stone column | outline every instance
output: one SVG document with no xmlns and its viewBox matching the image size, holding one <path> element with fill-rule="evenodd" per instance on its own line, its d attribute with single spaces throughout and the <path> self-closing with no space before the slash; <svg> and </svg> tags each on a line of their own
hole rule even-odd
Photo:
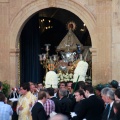
<svg viewBox="0 0 120 120">
<path fill-rule="evenodd" d="M 95 85 L 97 84 L 97 73 L 96 75 L 97 67 L 97 49 L 95 48 L 90 48 L 90 50 L 92 54 L 92 84 Z"/>
<path fill-rule="evenodd" d="M 18 87 L 19 85 L 20 80 L 19 82 L 18 70 L 18 66 L 19 54 L 19 50 L 17 49 L 11 49 L 10 52 L 10 86 L 13 87 Z"/>
<path fill-rule="evenodd" d="M 112 80 L 116 80 L 120 81 L 120 1 L 118 0 L 113 0 L 112 5 Z"/>
<path fill-rule="evenodd" d="M 96 22 L 97 28 L 96 26 L 97 42 L 97 67 L 96 65 L 97 73 L 95 70 L 96 74 L 97 81 L 95 82 L 100 83 L 107 83 L 111 81 L 111 46 L 112 46 L 111 44 L 112 38 L 111 34 L 112 30 L 111 24 L 112 12 L 112 1 L 110 0 L 96 0 Z"/>
</svg>

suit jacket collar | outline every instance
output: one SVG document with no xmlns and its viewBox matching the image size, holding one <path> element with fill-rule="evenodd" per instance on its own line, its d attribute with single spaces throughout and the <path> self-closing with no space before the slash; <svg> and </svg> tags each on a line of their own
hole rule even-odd
<svg viewBox="0 0 120 120">
<path fill-rule="evenodd" d="M 65 97 L 63 97 L 58 100 L 61 100 L 66 98 L 68 97 L 63 96 Z"/>
<path fill-rule="evenodd" d="M 88 98 L 94 95 L 96 94 L 90 94 L 88 97 Z"/>
<path fill-rule="evenodd" d="M 45 105 L 43 105 L 42 101 L 38 100 L 38 103 L 41 103 L 43 107 Z"/>
</svg>

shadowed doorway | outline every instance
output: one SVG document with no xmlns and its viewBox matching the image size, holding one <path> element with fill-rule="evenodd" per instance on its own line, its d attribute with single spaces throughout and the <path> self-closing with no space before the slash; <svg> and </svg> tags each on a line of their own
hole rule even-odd
<svg viewBox="0 0 120 120">
<path fill-rule="evenodd" d="M 61 41 L 66 34 L 68 30 L 67 30 L 66 26 L 69 21 L 71 21 L 75 22 L 76 26 L 76 30 L 74 32 L 75 34 L 83 45 L 86 46 L 91 46 L 91 40 L 86 26 L 84 26 L 84 23 L 74 14 L 66 10 L 57 8 L 47 8 L 49 9 L 45 9 L 41 10 L 38 12 L 32 17 L 29 20 L 24 27 L 21 34 L 20 41 L 20 83 L 31 81 L 35 83 L 42 81 L 43 81 L 44 75 L 45 75 L 45 71 L 39 61 L 39 56 L 37 56 L 41 53 L 45 53 L 45 48 L 44 44 L 51 44 L 50 54 L 55 54 L 56 52 L 55 53 L 56 46 L 58 46 Z"/>
</svg>

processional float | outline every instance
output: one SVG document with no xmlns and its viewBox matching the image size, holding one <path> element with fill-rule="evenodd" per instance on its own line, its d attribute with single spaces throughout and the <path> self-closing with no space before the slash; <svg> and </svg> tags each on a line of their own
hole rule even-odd
<svg viewBox="0 0 120 120">
<path fill-rule="evenodd" d="M 86 74 L 88 67 L 88 63 L 86 62 L 86 58 L 89 52 L 89 48 L 87 51 L 85 55 L 83 56 L 82 57 L 82 53 L 84 49 L 84 47 L 80 42 L 76 36 L 73 31 L 75 30 L 76 26 L 74 22 L 69 22 L 67 26 L 68 30 L 68 32 L 64 38 L 63 39 L 58 46 L 56 50 L 56 52 L 60 54 L 60 56 L 59 57 L 57 53 L 57 55 L 49 56 L 50 44 L 46 44 L 46 54 L 43 54 L 39 55 L 40 61 L 40 62 L 46 70 L 45 83 L 45 87 L 47 88 L 52 86 L 53 88 L 57 88 L 59 82 L 63 81 L 67 82 L 68 81 L 78 82 L 79 81 L 85 81 Z"/>
</svg>

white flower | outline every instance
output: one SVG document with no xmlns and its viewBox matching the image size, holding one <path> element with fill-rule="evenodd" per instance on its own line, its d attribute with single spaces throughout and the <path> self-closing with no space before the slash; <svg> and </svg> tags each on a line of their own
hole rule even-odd
<svg viewBox="0 0 120 120">
<path fill-rule="evenodd" d="M 73 79 L 73 74 L 71 72 L 69 75 L 70 80 L 72 77 Z"/>
<path fill-rule="evenodd" d="M 57 74 L 58 77 L 61 75 Z"/>
<path fill-rule="evenodd" d="M 50 72 L 47 72 L 45 80 L 45 87 L 48 88 L 52 86 L 53 88 L 57 88 L 58 86 L 58 78 L 57 74 L 53 71 L 48 71 Z"/>
<path fill-rule="evenodd" d="M 63 73 L 62 75 L 62 73 L 58 76 L 59 82 L 66 81 L 66 82 L 72 79 L 73 78 L 73 74 L 72 73 L 68 74 L 70 73 Z"/>
<path fill-rule="evenodd" d="M 84 61 L 79 61 L 81 62 L 78 62 L 76 69 L 75 68 L 74 73 L 73 82 L 76 82 L 78 78 L 78 82 L 79 81 L 85 81 L 85 78 L 88 67 L 88 63 Z M 79 76 L 79 80 L 78 77 L 78 75 Z"/>
<path fill-rule="evenodd" d="M 63 75 L 62 76 L 61 74 L 60 79 L 63 79 Z"/>
<path fill-rule="evenodd" d="M 69 75 L 67 72 L 66 75 Z"/>
</svg>

